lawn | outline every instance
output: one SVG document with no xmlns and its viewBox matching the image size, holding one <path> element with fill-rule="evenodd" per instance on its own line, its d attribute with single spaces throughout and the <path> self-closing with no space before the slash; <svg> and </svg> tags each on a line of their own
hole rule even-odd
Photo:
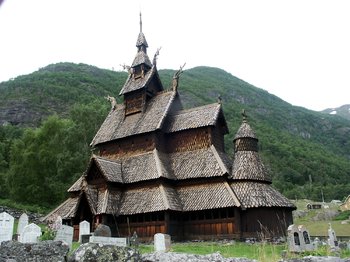
<svg viewBox="0 0 350 262">
<path fill-rule="evenodd" d="M 235 242 L 233 241 L 228 243 L 212 242 L 196 242 L 176 243 L 172 243 L 171 248 L 171 252 L 195 254 L 203 255 L 218 252 L 225 257 L 235 257 L 255 259 L 261 262 L 274 262 L 282 259 L 282 253 L 284 253 L 287 258 L 295 258 L 309 255 L 320 256 L 326 256 L 331 255 L 330 250 L 326 247 L 322 247 L 314 252 L 306 252 L 302 254 L 294 254 L 286 251 L 288 246 L 284 244 L 259 243 L 249 244 L 242 242 Z M 140 253 L 149 253 L 154 252 L 153 245 L 147 245 L 143 244 L 139 247 Z M 341 252 L 341 257 L 350 257 L 350 250 Z"/>
</svg>

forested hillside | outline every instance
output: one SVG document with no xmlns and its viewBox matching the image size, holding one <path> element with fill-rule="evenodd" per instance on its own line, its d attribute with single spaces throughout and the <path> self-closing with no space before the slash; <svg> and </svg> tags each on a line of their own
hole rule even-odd
<svg viewBox="0 0 350 262">
<path fill-rule="evenodd" d="M 15 201 L 52 207 L 61 201 L 65 196 L 65 192 L 71 183 L 84 172 L 91 153 L 89 144 L 110 108 L 109 102 L 104 98 L 108 95 L 117 97 L 119 103 L 123 100 L 117 96 L 127 77 L 126 72 L 116 72 L 82 64 L 60 63 L 45 67 L 36 72 L 0 84 L 0 198 L 9 198 Z M 273 177 L 273 184 L 289 198 L 308 198 L 320 201 L 322 192 L 327 200 L 342 199 L 350 193 L 350 121 L 336 115 L 324 114 L 293 106 L 261 89 L 255 87 L 220 69 L 207 67 L 198 67 L 184 71 L 180 79 L 179 91 L 186 108 L 216 102 L 218 95 L 222 97 L 224 111 L 230 132 L 226 137 L 226 149 L 232 157 L 232 139 L 241 122 L 240 110 L 245 109 L 249 118 L 249 122 L 259 136 L 260 152 Z M 164 88 L 169 87 L 174 70 L 160 70 L 160 75 Z"/>
</svg>

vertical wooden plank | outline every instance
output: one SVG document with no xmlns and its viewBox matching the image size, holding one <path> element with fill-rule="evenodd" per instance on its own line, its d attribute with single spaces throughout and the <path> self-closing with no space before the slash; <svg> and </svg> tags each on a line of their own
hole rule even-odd
<svg viewBox="0 0 350 262">
<path fill-rule="evenodd" d="M 227 228 L 228 234 L 233 234 L 234 230 L 233 232 L 233 223 L 227 223 Z"/>
<path fill-rule="evenodd" d="M 223 222 L 222 225 L 222 234 L 227 234 L 227 222 Z"/>
</svg>

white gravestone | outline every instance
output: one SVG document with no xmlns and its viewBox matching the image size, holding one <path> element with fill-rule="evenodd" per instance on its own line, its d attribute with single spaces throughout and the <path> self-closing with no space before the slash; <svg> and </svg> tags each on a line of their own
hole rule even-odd
<svg viewBox="0 0 350 262">
<path fill-rule="evenodd" d="M 338 242 L 335 232 L 332 228 L 330 223 L 329 222 L 328 237 L 329 237 L 328 240 L 328 244 L 331 248 L 338 247 Z"/>
<path fill-rule="evenodd" d="M 299 231 L 297 226 L 293 224 L 289 226 L 287 230 L 288 234 L 288 247 L 290 252 L 299 252 L 303 251 L 301 249 Z"/>
<path fill-rule="evenodd" d="M 12 240 L 13 231 L 14 221 L 14 217 L 13 217 L 9 214 L 5 212 L 1 212 L 3 213 L 0 213 L 0 242 Z"/>
<path fill-rule="evenodd" d="M 22 230 L 21 238 L 20 242 L 25 243 L 37 243 L 42 233 L 40 227 L 33 223 L 30 224 L 24 227 L 23 232 Z"/>
<path fill-rule="evenodd" d="M 157 251 L 163 252 L 167 252 L 170 251 L 171 245 L 171 239 L 170 235 L 159 233 L 158 233 L 154 235 L 154 249 L 157 253 Z"/>
<path fill-rule="evenodd" d="M 65 225 L 62 225 L 57 231 L 55 239 L 55 241 L 60 241 L 58 240 L 65 242 L 71 249 L 73 238 L 73 231 L 74 231 L 73 227 Z"/>
<path fill-rule="evenodd" d="M 79 225 L 79 241 L 81 244 L 81 236 L 84 235 L 89 235 L 90 233 L 90 224 L 89 222 L 84 220 L 85 221 L 80 222 Z"/>
<path fill-rule="evenodd" d="M 23 213 L 20 217 L 18 222 L 17 233 L 18 237 L 18 241 L 21 242 L 21 236 L 23 232 L 24 227 L 28 225 L 29 223 L 28 215 L 25 213 Z"/>
<path fill-rule="evenodd" d="M 101 236 L 90 236 L 89 241 L 91 243 L 95 243 L 109 245 L 113 245 L 123 247 L 127 247 L 128 243 L 127 242 L 127 238 L 106 237 Z"/>
<path fill-rule="evenodd" d="M 311 242 L 309 233 L 305 226 L 303 225 L 299 225 L 301 226 L 298 226 L 300 241 L 301 251 L 312 251 L 314 250 L 314 246 Z"/>
</svg>

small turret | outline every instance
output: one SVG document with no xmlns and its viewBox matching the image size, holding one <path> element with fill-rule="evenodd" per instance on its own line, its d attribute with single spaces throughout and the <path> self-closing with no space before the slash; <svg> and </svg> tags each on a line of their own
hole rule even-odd
<svg viewBox="0 0 350 262">
<path fill-rule="evenodd" d="M 237 180 L 241 180 L 262 181 L 266 182 L 271 183 L 271 179 L 267 171 L 260 158 L 258 151 L 258 140 L 255 133 L 248 123 L 247 116 L 244 109 L 242 112 L 242 123 L 235 136 L 233 140 L 234 146 L 234 160 L 233 162 L 231 178 Z"/>
</svg>

